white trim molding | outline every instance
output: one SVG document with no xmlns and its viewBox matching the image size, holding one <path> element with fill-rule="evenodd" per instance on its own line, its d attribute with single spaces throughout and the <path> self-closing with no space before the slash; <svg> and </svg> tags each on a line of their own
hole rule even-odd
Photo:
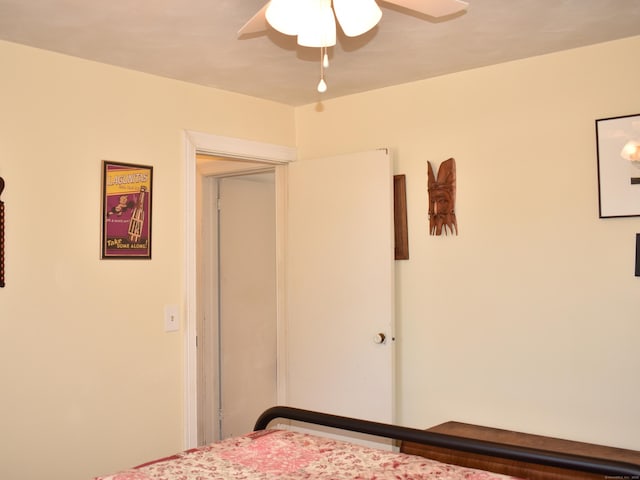
<svg viewBox="0 0 640 480">
<path fill-rule="evenodd" d="M 278 145 L 235 138 L 213 135 L 200 132 L 190 131 L 185 132 L 187 140 L 194 146 L 198 153 L 206 153 L 218 156 L 239 159 L 278 164 L 287 163 L 296 160 L 297 152 L 295 148 Z"/>
<path fill-rule="evenodd" d="M 197 351 L 196 347 L 197 321 L 197 281 L 196 264 L 197 224 L 196 207 L 197 203 L 196 192 L 197 173 L 196 168 L 196 154 L 202 153 L 229 158 L 283 166 L 297 159 L 296 148 L 186 130 L 183 136 L 184 141 L 185 203 L 185 244 L 184 251 L 185 273 L 184 296 L 185 325 L 184 330 L 185 352 L 184 395 L 184 443 L 185 449 L 197 447 Z M 280 214 L 276 230 L 280 232 L 277 237 L 282 239 L 284 198 L 286 194 L 282 170 L 276 177 L 276 185 Z M 282 290 L 278 294 L 279 315 L 278 326 L 280 341 L 284 334 L 282 316 Z M 283 384 L 286 376 L 279 365 L 279 398 L 285 390 Z M 280 270 L 278 286 L 284 285 L 282 277 L 285 273 Z M 286 356 L 285 352 L 279 350 L 278 357 Z M 282 252 L 283 247 L 281 243 L 277 251 Z"/>
</svg>

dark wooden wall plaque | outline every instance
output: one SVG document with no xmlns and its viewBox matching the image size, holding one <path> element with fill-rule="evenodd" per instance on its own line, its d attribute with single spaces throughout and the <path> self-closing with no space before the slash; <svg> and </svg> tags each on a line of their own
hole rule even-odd
<svg viewBox="0 0 640 480">
<path fill-rule="evenodd" d="M 4 287 L 5 285 L 4 255 L 4 203 L 0 198 L 0 287 Z M 0 176 L 0 197 L 4 189 L 5 184 L 4 179 Z"/>
<path fill-rule="evenodd" d="M 395 259 L 400 260 L 409 259 L 408 237 L 407 216 L 406 185 L 406 180 L 405 175 L 394 175 L 394 221 L 395 243 Z"/>
</svg>

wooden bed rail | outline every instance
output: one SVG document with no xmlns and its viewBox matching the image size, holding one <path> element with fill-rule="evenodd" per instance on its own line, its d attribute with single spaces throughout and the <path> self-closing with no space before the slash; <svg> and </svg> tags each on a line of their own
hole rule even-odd
<svg viewBox="0 0 640 480">
<path fill-rule="evenodd" d="M 375 422 L 284 406 L 275 406 L 263 412 L 256 422 L 254 430 L 265 430 L 270 422 L 278 418 L 303 422 L 387 438 L 418 443 L 496 457 L 597 474 L 613 479 L 640 479 L 640 465 L 603 459 L 503 444 L 453 436 L 406 427 Z"/>
</svg>

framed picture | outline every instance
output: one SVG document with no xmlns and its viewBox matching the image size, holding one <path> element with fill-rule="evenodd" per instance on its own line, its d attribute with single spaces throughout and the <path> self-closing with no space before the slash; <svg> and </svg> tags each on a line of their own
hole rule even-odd
<svg viewBox="0 0 640 480">
<path fill-rule="evenodd" d="M 640 216 L 640 114 L 596 119 L 596 129 L 598 170 L 599 214 L 600 218 L 617 217 Z"/>
<path fill-rule="evenodd" d="M 151 248 L 152 187 L 153 167 L 107 161 L 103 161 L 102 182 L 102 236 L 101 255 L 102 259 L 151 259 Z"/>
<path fill-rule="evenodd" d="M 636 234 L 636 245 L 635 266 L 635 275 L 636 277 L 640 277 L 640 234 Z"/>
</svg>

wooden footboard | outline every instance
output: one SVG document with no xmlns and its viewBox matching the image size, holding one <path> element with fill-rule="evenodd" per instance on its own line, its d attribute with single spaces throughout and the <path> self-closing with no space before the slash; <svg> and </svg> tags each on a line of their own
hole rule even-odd
<svg viewBox="0 0 640 480">
<path fill-rule="evenodd" d="M 457 451 L 453 449 L 427 445 L 413 442 L 401 442 L 401 452 L 418 455 L 451 464 L 491 471 L 529 480 L 563 480 L 612 479 L 616 478 L 639 479 L 637 475 L 622 476 L 571 470 L 545 465 L 511 459 L 499 458 L 492 456 Z M 447 422 L 427 430 L 431 432 L 440 433 L 463 438 L 468 438 L 534 449 L 635 464 L 640 464 L 640 452 L 548 437 L 455 422 Z"/>
<path fill-rule="evenodd" d="M 461 461 L 470 456 L 490 457 L 483 460 L 488 464 L 482 469 L 501 473 L 493 468 L 515 462 L 578 472 L 573 476 L 561 477 L 546 475 L 535 477 L 519 475 L 524 478 L 551 480 L 562 479 L 613 478 L 632 480 L 640 480 L 640 460 L 632 456 L 631 461 L 608 458 L 599 458 L 600 450 L 594 457 L 587 451 L 576 452 L 548 450 L 549 444 L 544 444 L 542 448 L 514 443 L 499 443 L 498 438 L 491 440 L 453 435 L 449 433 L 422 430 L 374 422 L 288 407 L 279 406 L 270 408 L 261 415 L 255 425 L 255 430 L 264 430 L 273 419 L 282 418 L 398 440 L 402 442 L 404 451 L 427 457 L 432 458 L 433 447 L 455 452 L 455 460 Z M 526 470 L 528 476 L 533 471 Z"/>
</svg>

